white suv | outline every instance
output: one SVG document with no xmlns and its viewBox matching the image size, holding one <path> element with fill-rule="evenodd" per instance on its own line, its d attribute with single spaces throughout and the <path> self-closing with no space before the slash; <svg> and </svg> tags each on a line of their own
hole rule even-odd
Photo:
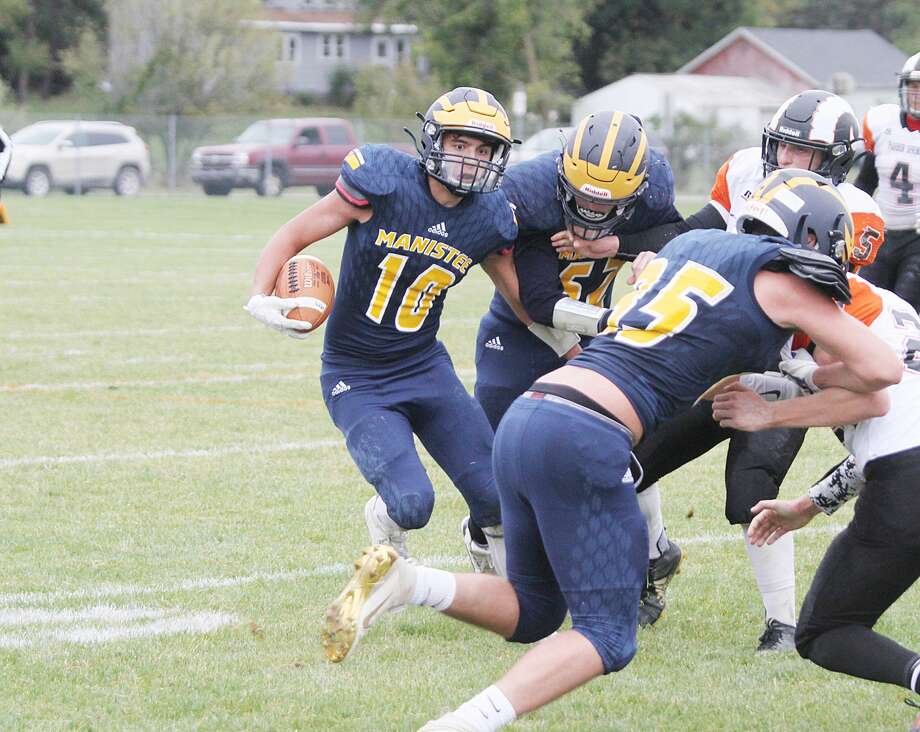
<svg viewBox="0 0 920 732">
<path fill-rule="evenodd" d="M 148 147 L 133 128 L 117 122 L 69 121 L 46 121 L 36 123 L 19 130 L 11 136 L 14 150 L 5 185 L 18 186 L 28 195 L 45 196 L 54 186 L 70 192 L 83 191 L 93 188 L 111 188 L 119 195 L 137 195 L 150 173 L 150 160 Z"/>
</svg>

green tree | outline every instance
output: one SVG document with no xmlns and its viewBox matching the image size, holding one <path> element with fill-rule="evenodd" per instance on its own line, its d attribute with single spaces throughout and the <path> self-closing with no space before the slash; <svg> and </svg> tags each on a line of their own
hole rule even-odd
<svg viewBox="0 0 920 732">
<path fill-rule="evenodd" d="M 237 112 L 261 109 L 279 95 L 276 79 L 277 37 L 270 31 L 259 30 L 246 22 L 260 17 L 261 3 L 256 0 L 212 0 L 208 3 L 188 2 L 184 0 L 110 0 L 110 46 L 111 84 L 117 107 L 123 111 L 191 113 L 223 111 Z"/>
</svg>

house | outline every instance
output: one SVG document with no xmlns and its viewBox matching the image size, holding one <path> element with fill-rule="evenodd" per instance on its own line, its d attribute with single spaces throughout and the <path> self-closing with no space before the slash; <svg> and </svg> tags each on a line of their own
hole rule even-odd
<svg viewBox="0 0 920 732">
<path fill-rule="evenodd" d="M 419 30 L 413 24 L 365 23 L 360 19 L 354 0 L 264 0 L 262 17 L 249 22 L 252 26 L 276 31 L 278 35 L 278 64 L 284 90 L 288 92 L 323 95 L 329 92 L 331 79 L 336 70 L 342 68 L 353 69 L 370 65 L 392 68 L 411 59 L 411 51 Z"/>
<path fill-rule="evenodd" d="M 775 86 L 787 97 L 803 89 L 820 88 L 835 92 L 847 98 L 859 117 L 874 104 L 896 101 L 896 75 L 908 56 L 873 31 L 867 29 L 853 30 L 739 27 L 678 69 L 677 74 L 735 76 L 761 80 Z"/>
</svg>

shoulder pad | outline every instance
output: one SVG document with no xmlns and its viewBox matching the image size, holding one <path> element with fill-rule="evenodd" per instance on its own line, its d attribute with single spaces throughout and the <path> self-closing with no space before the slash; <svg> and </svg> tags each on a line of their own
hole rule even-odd
<svg viewBox="0 0 920 732">
<path fill-rule="evenodd" d="M 852 300 L 846 272 L 828 256 L 809 249 L 787 246 L 780 246 L 777 251 L 778 257 L 765 265 L 764 269 L 775 271 L 786 271 L 810 282 L 823 290 L 837 301 L 846 305 Z"/>
<path fill-rule="evenodd" d="M 652 149 L 649 156 L 648 175 L 648 186 L 642 195 L 642 199 L 650 209 L 656 210 L 664 209 L 674 204 L 675 196 L 674 179 L 672 170 L 667 158 Z"/>
<path fill-rule="evenodd" d="M 899 105 L 893 104 L 882 104 L 870 108 L 867 112 L 864 119 L 864 125 L 875 138 L 882 130 L 888 127 L 901 127 Z M 864 136 L 868 132 L 864 128 L 863 132 Z"/>
<path fill-rule="evenodd" d="M 376 197 L 385 196 L 394 192 L 399 178 L 405 175 L 405 170 L 411 169 L 412 157 L 387 145 L 362 145 L 348 153 L 341 165 L 341 177 L 349 187 L 368 197 Z"/>
<path fill-rule="evenodd" d="M 495 230 L 500 238 L 508 242 L 512 242 L 518 237 L 518 225 L 515 204 L 508 200 L 500 188 L 496 191 L 484 194 L 478 194 L 480 199 L 486 206 L 490 217 L 494 224 Z"/>
</svg>

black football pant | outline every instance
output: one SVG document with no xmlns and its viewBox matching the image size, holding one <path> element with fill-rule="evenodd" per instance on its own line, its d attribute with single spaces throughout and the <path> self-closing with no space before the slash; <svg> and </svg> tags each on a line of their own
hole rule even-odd
<svg viewBox="0 0 920 732">
<path fill-rule="evenodd" d="M 831 543 L 817 571 L 802 608 L 796 633 L 796 646 L 802 656 L 827 669 L 870 680 L 910 687 L 910 673 L 920 655 L 871 630 L 879 618 L 920 576 L 920 447 L 869 461 L 865 470 L 867 482 L 857 501 L 853 520 Z"/>
<path fill-rule="evenodd" d="M 776 498 L 781 484 L 802 444 L 806 429 L 774 429 L 751 433 L 722 428 L 712 417 L 712 402 L 705 401 L 675 416 L 644 437 L 634 451 L 644 471 L 640 491 L 705 453 L 726 439 L 730 440 L 725 471 L 726 500 L 724 513 L 731 524 L 748 524 L 752 518 L 751 509 L 758 501 Z"/>
<path fill-rule="evenodd" d="M 920 232 L 908 230 L 887 230 L 885 241 L 880 250 L 874 263 L 860 270 L 859 274 L 871 283 L 892 291 L 910 304 L 916 309 L 920 309 Z"/>
</svg>

